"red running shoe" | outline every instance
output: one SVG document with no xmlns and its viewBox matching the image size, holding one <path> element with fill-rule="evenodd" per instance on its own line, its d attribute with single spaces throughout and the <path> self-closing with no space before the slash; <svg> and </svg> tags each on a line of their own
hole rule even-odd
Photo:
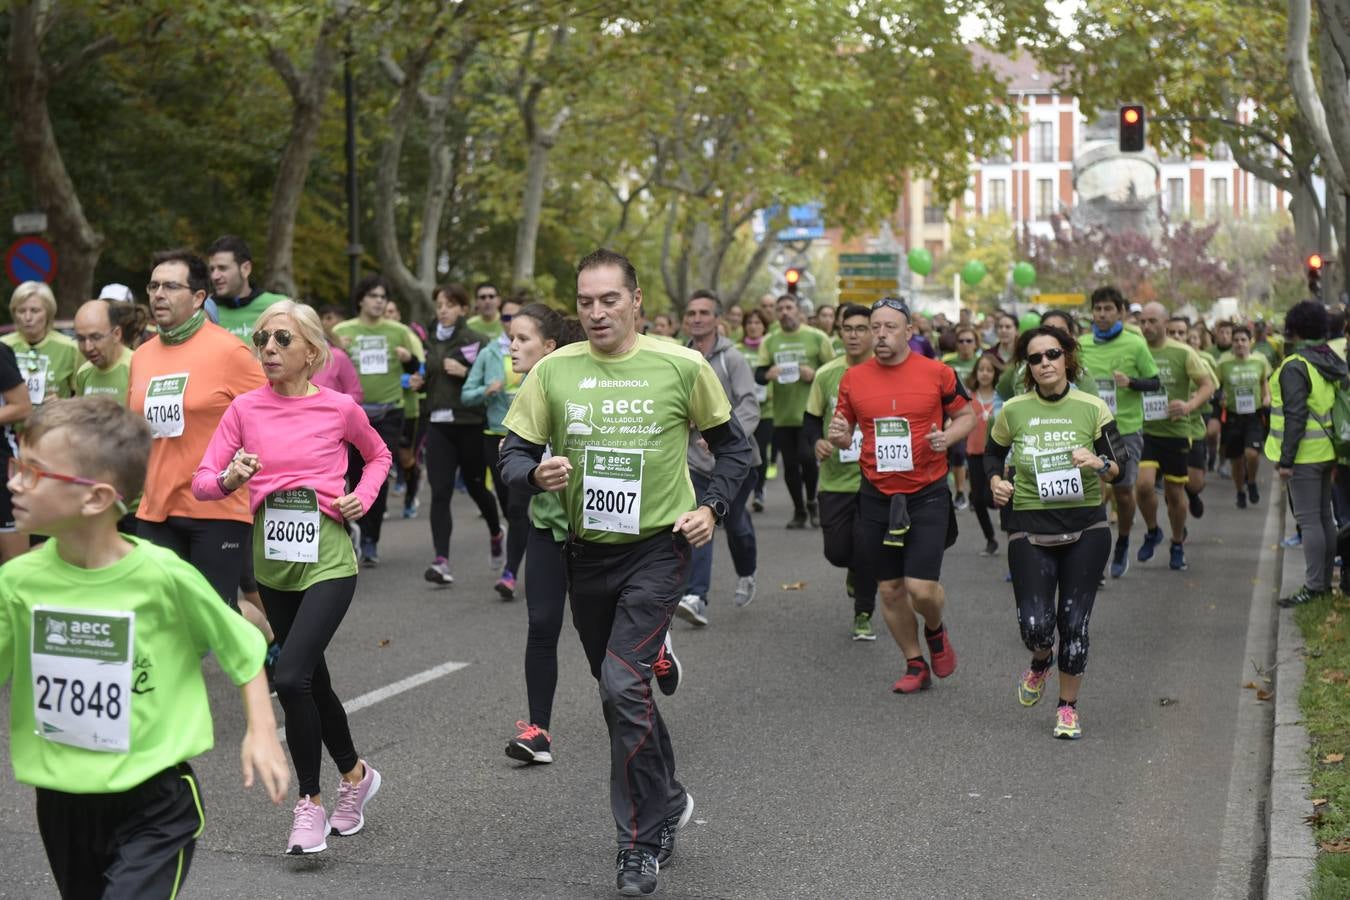
<svg viewBox="0 0 1350 900">
<path fill-rule="evenodd" d="M 905 672 L 900 679 L 895 682 L 892 688 L 893 692 L 907 694 L 928 689 L 932 683 L 929 667 L 921 658 L 908 663 Z"/>
<path fill-rule="evenodd" d="M 944 624 L 938 635 L 931 637 L 925 634 L 930 653 L 932 670 L 933 674 L 940 678 L 945 678 L 953 674 L 957 666 L 957 657 L 949 639 L 948 632 Z"/>
</svg>

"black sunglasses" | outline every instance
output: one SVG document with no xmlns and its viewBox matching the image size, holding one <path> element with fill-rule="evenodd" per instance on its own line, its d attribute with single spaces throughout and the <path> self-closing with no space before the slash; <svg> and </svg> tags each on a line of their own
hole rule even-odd
<svg viewBox="0 0 1350 900">
<path fill-rule="evenodd" d="M 872 304 L 871 309 L 873 311 L 883 307 L 894 309 L 904 314 L 907 320 L 913 321 L 909 307 L 902 301 L 893 297 L 883 297 Z"/>
<path fill-rule="evenodd" d="M 288 348 L 291 344 L 293 340 L 293 336 L 291 332 L 287 330 L 276 330 L 270 332 L 266 330 L 261 330 L 254 332 L 252 339 L 254 346 L 259 349 L 265 348 L 270 338 L 275 338 L 277 345 L 282 348 Z"/>
<path fill-rule="evenodd" d="M 1043 352 L 1027 354 L 1026 360 L 1029 365 L 1035 366 L 1040 364 L 1044 358 L 1052 362 L 1058 360 L 1065 355 L 1065 350 L 1058 348 L 1052 348 Z"/>
</svg>

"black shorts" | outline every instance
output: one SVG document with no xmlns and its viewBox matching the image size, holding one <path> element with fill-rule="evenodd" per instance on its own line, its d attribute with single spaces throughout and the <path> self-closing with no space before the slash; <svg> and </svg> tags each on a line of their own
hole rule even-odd
<svg viewBox="0 0 1350 900">
<path fill-rule="evenodd" d="M 243 579 L 246 559 L 251 556 L 251 524 L 230 520 L 211 520 L 172 516 L 163 522 L 137 521 L 137 535 L 150 543 L 172 550 L 182 559 L 192 564 L 207 580 L 229 606 L 238 611 L 238 590 Z"/>
<path fill-rule="evenodd" d="M 1229 410 L 1222 428 L 1221 437 L 1223 456 L 1228 459 L 1239 458 L 1248 448 L 1260 452 L 1265 439 L 1265 423 L 1260 413 L 1237 414 Z"/>
<path fill-rule="evenodd" d="M 931 581 L 940 580 L 944 550 L 956 542 L 957 524 L 951 495 L 944 477 L 908 496 L 909 529 L 903 548 L 883 544 L 889 525 L 890 500 L 865 481 L 860 491 L 859 512 L 873 571 L 878 582 L 907 578 Z"/>
<path fill-rule="evenodd" d="M 1186 481 L 1188 477 L 1187 459 L 1191 446 L 1191 439 L 1186 437 L 1163 437 L 1143 434 L 1143 449 L 1139 464 L 1141 468 L 1151 467 L 1160 469 L 1165 480 L 1174 481 Z"/>
<path fill-rule="evenodd" d="M 1203 470 L 1207 468 L 1207 445 L 1205 440 L 1201 439 L 1193 439 L 1191 447 L 1187 455 L 1187 465 L 1189 469 L 1196 469 Z"/>
<path fill-rule="evenodd" d="M 965 438 L 948 448 L 948 457 L 949 467 L 956 468 L 967 466 L 967 456 L 968 458 L 966 439 Z"/>
</svg>

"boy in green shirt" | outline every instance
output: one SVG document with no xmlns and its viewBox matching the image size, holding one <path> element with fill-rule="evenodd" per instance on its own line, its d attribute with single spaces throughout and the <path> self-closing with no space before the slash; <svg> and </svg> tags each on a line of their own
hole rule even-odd
<svg viewBox="0 0 1350 900">
<path fill-rule="evenodd" d="M 38 825 L 57 886 L 63 897 L 175 897 L 189 868 L 196 838 L 204 827 L 199 788 L 187 760 L 212 748 L 213 733 L 200 659 L 210 651 L 242 692 L 247 722 L 241 750 L 245 788 L 259 775 L 275 804 L 285 796 L 290 773 L 279 742 L 262 664 L 266 649 L 260 633 L 222 602 L 201 574 L 170 551 L 117 533 L 125 498 L 141 491 L 149 455 L 150 433 L 145 422 L 109 397 L 85 397 L 47 403 L 29 418 L 18 459 L 10 459 L 9 482 L 19 531 L 50 535 L 51 540 L 0 570 L 0 684 L 11 680 L 10 743 L 15 780 L 35 786 Z"/>
</svg>

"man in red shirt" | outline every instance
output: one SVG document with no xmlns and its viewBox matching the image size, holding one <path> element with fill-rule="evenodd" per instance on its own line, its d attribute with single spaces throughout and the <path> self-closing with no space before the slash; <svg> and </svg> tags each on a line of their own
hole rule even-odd
<svg viewBox="0 0 1350 900">
<path fill-rule="evenodd" d="M 907 659 L 905 672 L 891 689 L 907 694 L 930 687 L 932 674 L 945 678 L 956 669 L 956 657 L 941 618 L 946 599 L 939 580 L 944 550 L 956 540 L 956 525 L 951 495 L 946 483 L 948 449 L 967 436 L 976 421 L 967 393 L 950 367 L 912 352 L 908 343 L 913 328 L 909 309 L 902 301 L 887 297 L 872 305 L 870 321 L 874 342 L 872 359 L 847 370 L 840 383 L 836 408 L 829 430 L 830 442 L 841 448 L 849 447 L 855 423 L 863 433 L 860 465 L 864 475 L 858 503 L 888 628 Z M 919 639 L 916 612 L 923 617 L 932 666 L 925 660 Z"/>
</svg>

